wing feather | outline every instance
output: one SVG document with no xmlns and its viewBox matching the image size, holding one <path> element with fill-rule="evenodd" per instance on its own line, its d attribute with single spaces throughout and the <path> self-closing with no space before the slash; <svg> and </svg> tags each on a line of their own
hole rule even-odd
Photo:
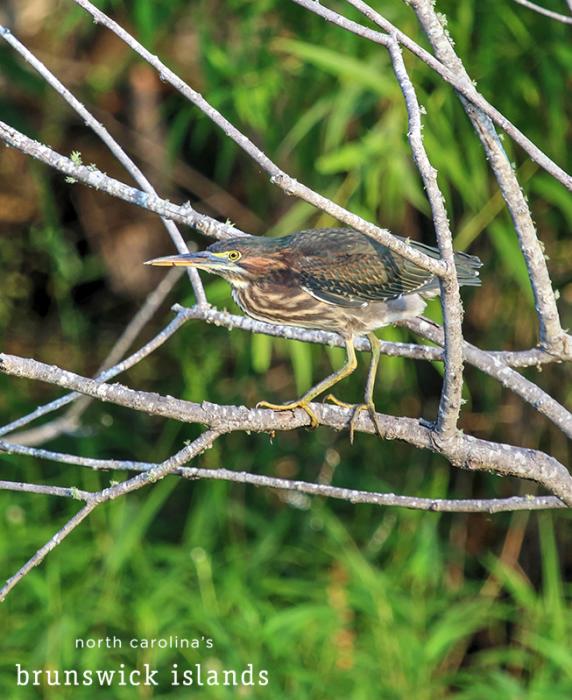
<svg viewBox="0 0 572 700">
<path fill-rule="evenodd" d="M 325 229 L 313 231 L 310 235 L 303 232 L 289 237 L 292 248 L 295 252 L 292 265 L 303 287 L 313 296 L 329 303 L 350 307 L 363 306 L 364 302 L 389 300 L 433 286 L 436 281 L 433 275 L 398 256 L 384 246 L 351 229 Z"/>
</svg>

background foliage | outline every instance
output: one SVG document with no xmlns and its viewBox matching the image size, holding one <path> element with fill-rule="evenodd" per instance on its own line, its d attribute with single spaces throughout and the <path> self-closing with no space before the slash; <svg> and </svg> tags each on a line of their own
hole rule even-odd
<svg viewBox="0 0 572 700">
<path fill-rule="evenodd" d="M 569 698 L 572 692 L 571 533 L 568 514 L 438 515 L 321 501 L 222 483 L 184 483 L 172 479 L 102 507 L 15 590 L 1 610 L 0 691 L 14 698 L 14 663 L 36 668 L 101 668 L 119 663 L 240 668 L 250 663 L 270 671 L 271 690 L 254 689 L 244 697 L 351 698 Z M 285 1 L 99 2 L 295 176 L 358 213 L 412 238 L 432 242 L 433 232 L 424 195 L 407 148 L 404 104 L 383 49 L 334 28 Z M 172 250 L 160 223 L 149 215 L 75 184 L 5 148 L 0 153 L 0 331 L 5 351 L 32 356 L 87 375 L 93 373 L 161 273 L 141 267 L 142 260 Z M 229 142 L 110 34 L 68 3 L 38 0 L 7 5 L 4 20 L 108 126 L 142 165 L 159 191 L 257 234 L 274 235 L 334 222 L 305 204 L 288 200 Z M 447 199 L 458 249 L 469 249 L 485 261 L 482 289 L 465 291 L 467 339 L 483 347 L 520 348 L 535 344 L 536 322 L 527 276 L 512 228 L 478 142 L 452 90 L 415 59 L 405 56 L 425 108 L 425 141 Z M 509 2 L 440 2 L 458 51 L 484 94 L 558 163 L 570 170 L 572 45 L 568 28 Z M 453 470 L 436 456 L 360 434 L 351 448 L 347 436 L 322 429 L 312 433 L 226 436 L 196 462 L 201 466 L 221 466 L 354 487 L 438 497 L 491 496 L 533 491 L 533 485 Z M 130 386 L 191 399 L 253 404 L 259 399 L 286 400 L 342 362 L 339 351 L 191 323 L 123 379 Z M 114 177 L 126 178 L 96 139 L 58 97 L 5 46 L 0 46 L 0 114 L 16 127 L 66 153 L 76 150 Z M 88 410 L 81 433 L 52 440 L 50 448 L 95 456 L 161 461 L 198 430 L 96 403 Z M 476 370 L 468 369 L 463 428 L 479 436 L 543 448 L 570 464 L 567 442 L 533 411 Z M 569 193 L 504 140 L 528 196 L 560 295 L 565 328 L 571 325 L 572 267 L 570 260 L 572 205 Z M 76 504 L 38 496 L 0 493 L 0 565 L 6 578 L 76 509 Z M 377 389 L 377 406 L 386 413 L 435 416 L 440 367 L 384 357 Z M 93 489 L 122 477 L 2 455 L 2 473 L 8 478 Z M 213 637 L 211 652 L 107 650 L 75 651 L 75 637 Z M 4 423 L 57 394 L 53 388 L 0 376 L 0 417 Z M 549 366 L 539 379 L 543 388 L 570 405 L 572 385 L 563 367 Z M 405 4 L 395 1 L 382 7 L 388 18 L 424 44 L 414 17 Z M 22 690 L 22 697 L 92 697 L 93 689 L 40 688 Z M 232 308 L 227 285 L 213 277 L 207 289 L 211 302 Z M 348 401 L 360 398 L 365 366 L 342 387 Z M 188 281 L 182 280 L 169 301 L 192 302 Z M 203 697 L 235 697 L 231 688 L 210 688 Z M 113 688 L 105 697 L 133 697 L 133 688 Z M 167 303 L 148 336 L 170 317 Z M 406 339 L 402 330 L 386 329 L 383 338 Z M 166 685 L 154 696 L 187 694 Z"/>
</svg>

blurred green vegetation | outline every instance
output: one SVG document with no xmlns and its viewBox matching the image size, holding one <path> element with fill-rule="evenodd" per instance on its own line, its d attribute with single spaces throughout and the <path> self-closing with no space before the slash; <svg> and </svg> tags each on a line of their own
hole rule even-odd
<svg viewBox="0 0 572 700">
<path fill-rule="evenodd" d="M 571 533 L 568 514 L 444 515 L 350 505 L 215 482 L 185 483 L 170 479 L 99 509 L 18 586 L 1 609 L 0 688 L 3 697 L 89 698 L 93 688 L 15 688 L 14 664 L 35 668 L 101 668 L 148 663 L 162 668 L 162 688 L 112 688 L 104 697 L 188 697 L 188 690 L 167 685 L 170 664 L 242 669 L 249 663 L 270 673 L 270 687 L 237 692 L 225 687 L 203 689 L 203 697 L 382 698 L 569 698 L 572 694 Z M 404 235 L 431 243 L 433 232 L 423 191 L 409 155 L 403 100 L 384 50 L 327 24 L 290 2 L 118 1 L 100 3 L 294 176 L 358 213 Z M 0 150 L 0 332 L 4 350 L 51 362 L 83 374 L 93 373 L 160 275 L 139 263 L 172 247 L 156 218 L 65 179 L 15 152 Z M 141 164 L 161 193 L 258 234 L 279 235 L 302 227 L 332 225 L 332 219 L 280 194 L 248 159 L 111 35 L 70 4 L 39 0 L 32 5 L 14 2 L 5 11 L 13 29 L 101 119 Z M 446 198 L 458 246 L 483 258 L 483 288 L 464 291 L 467 338 L 485 348 L 526 348 L 536 343 L 536 320 L 526 273 L 510 221 L 477 140 L 452 90 L 413 57 L 404 55 L 425 107 L 424 138 Z M 568 28 L 511 3 L 446 1 L 440 3 L 459 52 L 484 95 L 566 170 L 571 168 L 572 45 Z M 533 484 L 456 471 L 439 458 L 398 443 L 358 435 L 352 448 L 347 435 L 323 430 L 276 435 L 229 435 L 197 460 L 198 466 L 231 468 L 350 487 L 440 497 L 490 497 L 533 492 Z M 189 399 L 253 405 L 258 399 L 288 400 L 342 361 L 339 351 L 192 323 L 120 380 L 131 386 Z M 8 122 L 66 154 L 79 149 L 83 159 L 124 180 L 126 176 L 76 116 L 7 46 L 0 45 L 0 113 Z M 59 437 L 46 447 L 84 455 L 154 461 L 166 458 L 200 430 L 100 404 L 90 406 L 78 434 Z M 545 449 L 569 465 L 569 444 L 549 423 L 491 380 L 468 367 L 463 429 L 477 436 Z M 571 195 L 506 141 L 544 243 L 565 326 L 572 326 Z M 77 504 L 40 496 L 0 493 L 0 565 L 7 578 L 77 510 Z M 376 400 L 383 412 L 433 418 L 438 400 L 441 376 L 433 365 L 383 357 Z M 2 455 L 2 478 L 96 489 L 127 475 L 101 473 Z M 213 650 L 75 650 L 75 638 L 212 637 Z M 59 394 L 51 387 L 0 376 L 0 418 L 4 424 Z M 553 366 L 525 372 L 565 405 L 572 401 L 569 369 Z M 426 44 L 406 3 L 393 2 L 383 12 L 404 31 Z M 187 280 L 182 280 L 140 343 L 170 319 L 169 302 L 193 303 Z M 367 361 L 339 392 L 351 402 L 361 397 Z M 206 289 L 212 303 L 233 308 L 227 285 L 213 278 Z M 409 339 L 401 329 L 384 329 L 384 339 Z"/>
</svg>

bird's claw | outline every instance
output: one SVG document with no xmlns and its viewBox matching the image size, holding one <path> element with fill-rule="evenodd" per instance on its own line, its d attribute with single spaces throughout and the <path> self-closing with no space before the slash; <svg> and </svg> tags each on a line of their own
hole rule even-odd
<svg viewBox="0 0 572 700">
<path fill-rule="evenodd" d="M 349 425 L 350 440 L 350 444 L 353 444 L 355 432 L 355 427 L 361 411 L 367 410 L 371 419 L 375 426 L 375 430 L 379 437 L 383 437 L 377 417 L 376 409 L 373 402 L 358 404 L 350 404 L 339 400 L 332 394 L 328 394 L 324 399 L 324 401 L 328 401 L 340 407 L 353 410 Z"/>
<path fill-rule="evenodd" d="M 310 418 L 310 426 L 313 430 L 318 427 L 319 421 L 314 411 L 310 407 L 308 402 L 300 400 L 300 401 L 291 402 L 286 404 L 275 404 L 265 401 L 261 401 L 256 404 L 256 408 L 268 408 L 277 411 L 295 410 L 299 408 L 303 409 Z"/>
<path fill-rule="evenodd" d="M 354 405 L 340 400 L 333 394 L 330 393 L 324 397 L 323 402 L 328 402 L 332 403 L 337 406 L 348 409 L 353 407 Z"/>
</svg>

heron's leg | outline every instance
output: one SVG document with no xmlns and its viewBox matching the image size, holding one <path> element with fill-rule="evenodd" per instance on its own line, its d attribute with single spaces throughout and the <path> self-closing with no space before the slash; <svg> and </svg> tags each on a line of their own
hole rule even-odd
<svg viewBox="0 0 572 700">
<path fill-rule="evenodd" d="M 374 407 L 373 395 L 379 363 L 381 351 L 381 342 L 372 331 L 367 336 L 369 340 L 371 349 L 371 360 L 368 372 L 364 400 L 365 405 Z"/>
<path fill-rule="evenodd" d="M 354 409 L 352 417 L 350 421 L 350 442 L 353 443 L 355 427 L 356 422 L 362 410 L 367 410 L 375 426 L 377 432 L 380 437 L 382 436 L 380 427 L 378 423 L 375 406 L 373 399 L 373 393 L 380 359 L 381 343 L 374 333 L 370 332 L 367 336 L 369 340 L 371 349 L 371 359 L 367 377 L 364 399 L 364 403 L 353 406 Z M 328 395 L 326 399 L 342 407 L 349 408 L 353 405 L 339 401 L 334 395 Z"/>
<path fill-rule="evenodd" d="M 313 410 L 310 408 L 309 403 L 320 394 L 327 390 L 352 373 L 357 368 L 357 361 L 352 337 L 345 340 L 346 356 L 346 362 L 344 366 L 324 379 L 309 390 L 298 400 L 284 404 L 274 404 L 264 401 L 258 402 L 256 406 L 261 407 L 270 408 L 277 411 L 293 410 L 297 408 L 301 408 L 309 415 L 311 422 L 311 427 L 317 427 L 319 422 Z"/>
</svg>

